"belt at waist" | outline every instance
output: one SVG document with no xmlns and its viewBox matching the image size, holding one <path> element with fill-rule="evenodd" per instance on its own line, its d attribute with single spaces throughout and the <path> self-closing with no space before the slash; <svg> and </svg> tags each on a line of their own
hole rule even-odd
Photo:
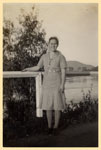
<svg viewBox="0 0 101 150">
<path fill-rule="evenodd" d="M 61 70 L 59 69 L 48 69 L 44 71 L 48 72 L 61 72 Z"/>
</svg>

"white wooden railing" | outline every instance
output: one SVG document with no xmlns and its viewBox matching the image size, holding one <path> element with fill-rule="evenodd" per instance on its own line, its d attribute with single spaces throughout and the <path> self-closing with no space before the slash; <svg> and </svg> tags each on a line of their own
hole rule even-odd
<svg viewBox="0 0 101 150">
<path fill-rule="evenodd" d="M 41 89 L 42 81 L 42 77 L 41 79 L 42 75 L 42 72 L 28 72 L 14 71 L 7 71 L 3 72 L 3 78 L 21 78 L 34 77 L 36 82 L 36 116 L 38 117 L 42 117 L 43 116 L 43 112 L 40 108 L 39 110 L 40 100 Z"/>
</svg>

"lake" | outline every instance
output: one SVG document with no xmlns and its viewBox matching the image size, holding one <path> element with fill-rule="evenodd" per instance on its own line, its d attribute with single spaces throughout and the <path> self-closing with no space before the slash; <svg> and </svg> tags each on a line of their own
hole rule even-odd
<svg viewBox="0 0 101 150">
<path fill-rule="evenodd" d="M 73 100 L 74 104 L 76 101 L 76 103 L 83 99 L 83 93 L 87 94 L 90 89 L 91 93 L 91 97 L 94 98 L 98 98 L 98 74 L 96 74 L 98 73 L 87 76 L 76 76 L 68 77 L 66 78 L 65 89 L 66 102 L 69 103 L 70 103 L 71 100 Z"/>
</svg>

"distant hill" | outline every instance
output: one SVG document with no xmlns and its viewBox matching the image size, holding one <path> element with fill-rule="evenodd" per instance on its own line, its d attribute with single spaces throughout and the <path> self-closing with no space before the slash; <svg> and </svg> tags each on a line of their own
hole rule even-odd
<svg viewBox="0 0 101 150">
<path fill-rule="evenodd" d="M 92 65 L 84 64 L 78 61 L 67 61 L 67 69 L 70 71 L 88 71 L 94 69 L 92 68 L 96 68 Z"/>
</svg>

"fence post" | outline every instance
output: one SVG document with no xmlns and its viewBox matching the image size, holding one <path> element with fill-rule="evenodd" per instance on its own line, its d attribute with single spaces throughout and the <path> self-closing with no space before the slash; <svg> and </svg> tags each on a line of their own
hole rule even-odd
<svg viewBox="0 0 101 150">
<path fill-rule="evenodd" d="M 36 77 L 36 116 L 39 117 L 43 117 L 43 113 L 42 109 L 39 108 L 40 104 L 40 100 L 41 90 L 42 83 L 42 79 L 41 76 L 42 78 L 41 71 Z"/>
</svg>

